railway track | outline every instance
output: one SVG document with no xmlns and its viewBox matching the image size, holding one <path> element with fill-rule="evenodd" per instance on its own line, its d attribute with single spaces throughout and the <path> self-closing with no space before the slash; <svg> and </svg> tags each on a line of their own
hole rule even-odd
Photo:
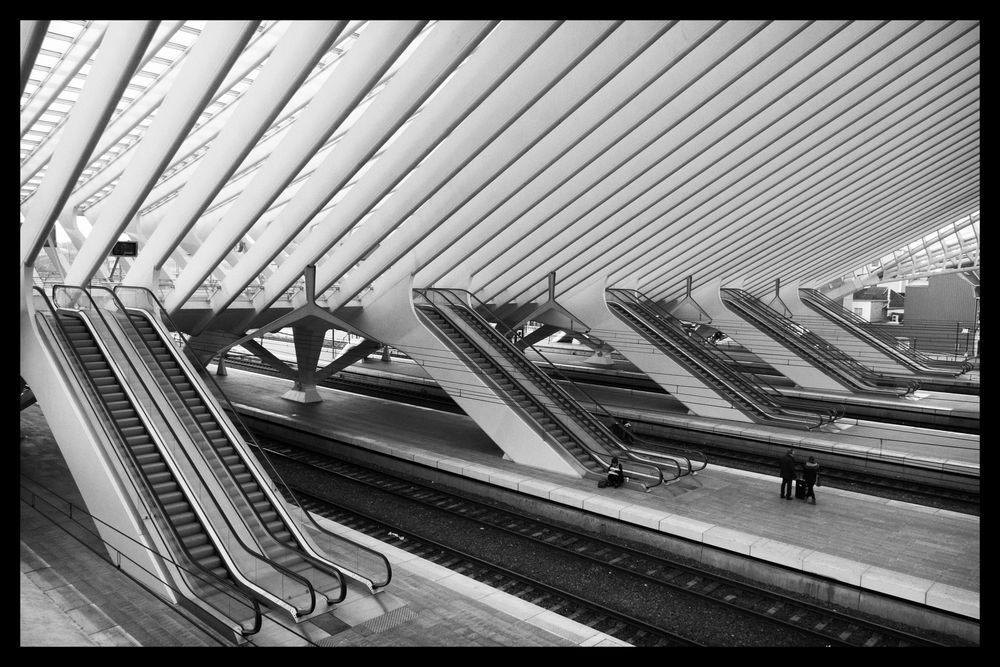
<svg viewBox="0 0 1000 667">
<path fill-rule="evenodd" d="M 823 475 L 823 486 L 878 496 L 973 515 L 980 515 L 980 494 L 966 493 L 934 486 L 824 466 Z M 332 377 L 323 382 L 323 386 L 452 412 L 461 413 L 460 408 L 449 398 L 418 390 L 410 391 L 400 387 L 387 387 L 348 377 Z M 659 441 L 666 447 L 690 446 L 709 456 L 710 464 L 776 476 L 776 462 L 773 456 L 756 455 L 752 453 L 707 445 L 703 442 L 686 443 L 667 440 L 644 434 L 643 439 L 652 443 Z M 230 353 L 227 363 L 238 368 L 275 375 L 273 370 L 252 356 Z"/>
<path fill-rule="evenodd" d="M 664 554 L 613 541 L 567 526 L 557 525 L 448 490 L 422 484 L 270 440 L 259 441 L 307 509 L 635 645 L 640 646 L 719 645 L 766 646 L 947 646 L 951 639 L 938 639 L 825 607 L 682 562 Z"/>
</svg>

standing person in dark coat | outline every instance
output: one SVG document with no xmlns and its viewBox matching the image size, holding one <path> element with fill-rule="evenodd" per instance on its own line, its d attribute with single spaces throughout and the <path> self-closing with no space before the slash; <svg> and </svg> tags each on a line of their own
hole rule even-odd
<svg viewBox="0 0 1000 667">
<path fill-rule="evenodd" d="M 803 475 L 806 487 L 806 492 L 805 499 L 810 500 L 812 504 L 816 504 L 814 490 L 814 486 L 818 484 L 818 473 L 820 466 L 813 456 L 810 456 L 807 462 L 804 466 L 804 470 Z"/>
<path fill-rule="evenodd" d="M 794 450 L 789 449 L 784 457 L 780 460 L 781 490 L 781 498 L 786 499 L 792 499 L 793 495 L 793 483 L 796 478 L 796 462 L 794 456 Z"/>
</svg>

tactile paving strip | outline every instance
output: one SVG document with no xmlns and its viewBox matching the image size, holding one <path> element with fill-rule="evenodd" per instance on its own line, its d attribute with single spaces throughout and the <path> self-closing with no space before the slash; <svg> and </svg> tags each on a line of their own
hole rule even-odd
<svg viewBox="0 0 1000 667">
<path fill-rule="evenodd" d="M 373 619 L 365 623 L 363 626 L 373 633 L 379 633 L 395 627 L 414 619 L 418 616 L 413 610 L 408 607 L 400 607 Z"/>
</svg>

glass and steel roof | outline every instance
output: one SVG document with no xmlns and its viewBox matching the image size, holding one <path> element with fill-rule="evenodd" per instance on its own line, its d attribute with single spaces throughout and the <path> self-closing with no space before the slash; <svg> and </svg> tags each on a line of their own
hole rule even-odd
<svg viewBox="0 0 1000 667">
<path fill-rule="evenodd" d="M 463 286 L 489 302 L 526 302 L 543 296 L 550 271 L 560 291 L 573 290 L 595 276 L 665 299 L 681 290 L 685 281 L 743 280 L 746 289 L 766 289 L 777 279 L 819 287 L 877 262 L 882 271 L 909 271 L 900 250 L 917 265 L 979 259 L 979 22 L 970 20 L 388 21 L 22 21 L 21 174 L 22 257 L 49 257 L 66 279 L 84 281 L 108 277 L 108 248 L 121 237 L 138 241 L 141 252 L 118 267 L 126 283 L 158 285 L 171 311 L 197 300 L 219 313 L 239 298 L 260 310 L 298 289 L 306 266 L 316 266 L 317 290 L 331 309 L 376 298 L 381 289 L 412 273 L 417 285 Z"/>
</svg>

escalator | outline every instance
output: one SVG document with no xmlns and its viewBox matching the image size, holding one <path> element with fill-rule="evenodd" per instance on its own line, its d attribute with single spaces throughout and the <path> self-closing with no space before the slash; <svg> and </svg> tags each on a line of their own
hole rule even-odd
<svg viewBox="0 0 1000 667">
<path fill-rule="evenodd" d="M 687 473 L 676 460 L 657 461 L 630 451 L 609 431 L 607 427 L 581 406 L 547 375 L 539 370 L 517 347 L 496 330 L 450 290 L 414 290 L 418 297 L 415 307 L 430 328 L 443 334 L 472 369 L 485 376 L 501 396 L 580 463 L 593 476 L 603 476 L 608 470 L 611 457 L 616 456 L 621 459 L 627 477 L 647 489 Z"/>
<path fill-rule="evenodd" d="M 897 396 L 908 395 L 920 387 L 918 382 L 884 375 L 864 366 L 815 334 L 760 302 L 757 298 L 741 289 L 723 288 L 721 292 L 723 302 L 778 343 L 783 345 L 856 392 Z"/>
<path fill-rule="evenodd" d="M 286 522 L 283 514 L 264 490 L 201 396 L 147 318 L 139 314 L 130 313 L 131 322 L 153 356 L 161 374 L 174 390 L 173 400 L 184 403 L 177 411 L 179 415 L 187 412 L 188 419 L 182 419 L 195 440 L 205 446 L 203 452 L 212 465 L 217 478 L 221 480 L 253 532 L 264 555 L 273 561 L 309 580 L 316 591 L 324 596 L 330 604 L 343 601 L 347 591 L 341 572 L 332 565 L 309 556 Z"/>
<path fill-rule="evenodd" d="M 835 420 L 839 415 L 827 409 L 795 410 L 782 405 L 763 389 L 735 370 L 734 362 L 728 363 L 721 352 L 700 336 L 690 334 L 676 318 L 653 305 L 649 299 L 637 291 L 612 288 L 606 291 L 611 298 L 605 302 L 615 315 L 657 348 L 705 382 L 719 394 L 756 423 L 810 430 Z"/>
<path fill-rule="evenodd" d="M 957 376 L 972 370 L 973 365 L 967 362 L 952 362 L 933 359 L 909 347 L 889 334 L 878 329 L 817 290 L 813 289 L 801 288 L 799 294 L 803 303 L 836 325 L 860 338 L 907 368 L 919 374 Z"/>
<path fill-rule="evenodd" d="M 68 363 L 73 367 L 95 414 L 108 428 L 109 443 L 125 469 L 132 471 L 131 479 L 168 544 L 172 546 L 173 561 L 192 599 L 188 601 L 193 611 L 214 625 L 220 621 L 235 624 L 238 634 L 245 637 L 256 633 L 261 627 L 261 611 L 257 597 L 234 573 L 202 517 L 162 455 L 145 421 L 140 415 L 133 392 L 127 391 L 111 367 L 101 347 L 79 315 L 63 312 L 56 314 L 49 305 L 48 312 L 39 309 L 39 316 L 55 345 L 62 350 Z"/>
<path fill-rule="evenodd" d="M 391 567 L 385 555 L 321 528 L 309 513 L 298 504 L 260 448 L 256 457 L 246 447 L 253 441 L 249 431 L 233 428 L 234 408 L 228 417 L 201 380 L 211 377 L 197 359 L 182 352 L 183 336 L 175 329 L 155 297 L 144 288 L 118 286 L 105 303 L 109 313 L 123 322 L 121 329 L 150 371 L 161 383 L 164 395 L 181 419 L 200 453 L 208 463 L 268 558 L 307 579 L 331 604 L 344 601 L 347 591 L 343 575 L 356 579 L 373 592 L 388 585 L 391 579 Z M 131 305 L 125 306 L 118 294 Z M 217 395 L 228 401 L 219 389 Z"/>
<path fill-rule="evenodd" d="M 316 593 L 309 581 L 278 563 L 268 559 L 246 543 L 219 500 L 196 463 L 191 459 L 186 434 L 178 431 L 159 393 L 150 387 L 150 381 L 137 370 L 133 354 L 117 340 L 112 327 L 87 291 L 77 287 L 56 286 L 54 297 L 69 345 L 78 357 L 87 376 L 101 398 L 111 419 L 121 434 L 129 457 L 136 464 L 133 471 L 152 492 L 155 503 L 162 508 L 165 520 L 182 539 L 181 547 L 190 553 L 200 568 L 219 576 L 225 574 L 261 605 L 287 612 L 296 622 L 316 609 Z"/>
</svg>

